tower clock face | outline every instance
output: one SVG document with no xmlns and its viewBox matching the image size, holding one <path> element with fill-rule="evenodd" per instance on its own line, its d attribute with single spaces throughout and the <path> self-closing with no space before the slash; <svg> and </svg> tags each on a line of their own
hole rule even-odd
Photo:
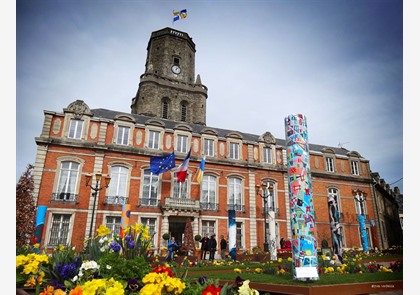
<svg viewBox="0 0 420 295">
<path fill-rule="evenodd" d="M 181 72 L 181 68 L 177 65 L 173 65 L 172 68 L 171 67 L 173 73 L 178 74 Z"/>
</svg>

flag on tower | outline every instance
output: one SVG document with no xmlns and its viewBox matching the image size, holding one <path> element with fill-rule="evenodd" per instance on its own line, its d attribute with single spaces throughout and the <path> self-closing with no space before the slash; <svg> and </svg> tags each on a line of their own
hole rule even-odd
<svg viewBox="0 0 420 295">
<path fill-rule="evenodd" d="M 183 19 L 187 17 L 187 10 L 185 9 L 178 11 L 173 11 L 173 22 L 177 21 L 181 19 Z"/>
<path fill-rule="evenodd" d="M 189 165 L 191 149 L 190 150 L 183 161 L 177 169 L 175 170 L 178 181 L 179 182 L 185 182 L 187 174 L 188 166 Z"/>
<path fill-rule="evenodd" d="M 197 179 L 197 182 L 200 183 L 202 182 L 204 170 L 205 164 L 205 157 L 204 157 L 201 162 L 199 167 Z"/>
</svg>

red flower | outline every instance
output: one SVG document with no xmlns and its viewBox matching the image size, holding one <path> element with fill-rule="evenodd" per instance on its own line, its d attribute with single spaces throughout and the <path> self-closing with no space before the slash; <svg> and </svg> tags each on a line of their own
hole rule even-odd
<svg viewBox="0 0 420 295">
<path fill-rule="evenodd" d="M 217 287 L 213 284 L 212 284 L 208 286 L 207 286 L 205 290 L 202 291 L 202 295 L 219 295 L 222 288 L 223 287 Z"/>
<path fill-rule="evenodd" d="M 171 270 L 171 269 L 164 266 L 158 266 L 158 267 L 152 270 L 151 272 L 160 273 L 165 273 L 171 277 L 175 277 L 175 275 Z"/>
</svg>

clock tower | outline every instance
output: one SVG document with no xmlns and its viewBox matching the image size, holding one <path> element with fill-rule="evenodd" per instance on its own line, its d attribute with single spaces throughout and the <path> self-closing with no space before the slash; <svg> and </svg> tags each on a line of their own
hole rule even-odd
<svg viewBox="0 0 420 295">
<path fill-rule="evenodd" d="M 176 121 L 206 125 L 206 111 L 207 87 L 201 84 L 201 79 L 199 75 L 195 76 L 195 44 L 186 32 L 182 32 L 168 27 L 158 31 L 152 32 L 147 48 L 147 57 L 145 67 L 145 73 L 140 76 L 140 81 L 138 90 L 136 96 L 132 99 L 131 108 L 131 113 L 144 115 Z"/>
</svg>

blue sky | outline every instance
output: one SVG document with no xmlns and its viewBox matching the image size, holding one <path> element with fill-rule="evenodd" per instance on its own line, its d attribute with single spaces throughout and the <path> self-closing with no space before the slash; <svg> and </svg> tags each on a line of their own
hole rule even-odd
<svg viewBox="0 0 420 295">
<path fill-rule="evenodd" d="M 200 74 L 202 83 L 208 87 L 207 114 L 207 125 L 260 135 L 267 131 L 284 140 L 284 118 L 290 114 L 303 114 L 307 117 L 309 142 L 336 147 L 340 144 L 346 149 L 356 151 L 369 160 L 372 171 L 378 172 L 386 182 L 403 190 L 403 11 L 402 0 L 317 0 L 243 1 L 112 1 L 84 1 L 17 0 L 16 9 L 16 183 L 28 164 L 35 162 L 36 146 L 34 138 L 40 136 L 45 110 L 60 112 L 76 99 L 82 99 L 92 108 L 103 108 L 130 113 L 130 104 L 137 91 L 140 76 L 144 71 L 147 44 L 152 32 L 168 26 L 188 33 L 196 45 L 196 74 Z M 187 9 L 187 18 L 172 24 L 172 10 Z"/>
</svg>

